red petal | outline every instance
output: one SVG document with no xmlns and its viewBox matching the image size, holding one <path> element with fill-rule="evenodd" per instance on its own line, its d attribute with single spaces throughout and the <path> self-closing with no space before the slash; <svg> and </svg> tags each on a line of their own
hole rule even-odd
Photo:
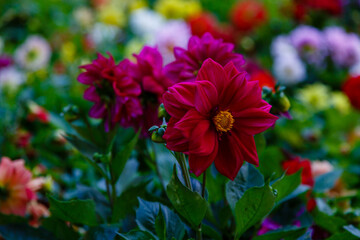
<svg viewBox="0 0 360 240">
<path fill-rule="evenodd" d="M 195 154 L 189 154 L 189 163 L 190 171 L 194 173 L 196 176 L 200 176 L 212 163 L 215 159 L 217 155 L 218 151 L 218 143 L 216 140 L 216 143 L 214 147 L 212 152 L 208 155 L 204 156 L 200 156 Z"/>
<path fill-rule="evenodd" d="M 238 147 L 239 147 L 241 152 L 242 152 L 243 160 L 255 165 L 255 166 L 259 166 L 259 161 L 254 138 L 252 135 L 243 134 L 235 132 L 234 130 L 232 136 L 237 143 Z"/>
<path fill-rule="evenodd" d="M 166 111 L 173 117 L 180 119 L 183 117 L 188 110 L 189 109 L 194 107 L 195 97 L 195 83 L 191 83 L 187 82 L 188 83 L 181 83 L 177 84 L 174 86 L 169 88 L 168 91 L 163 94 L 163 100 Z"/>
<path fill-rule="evenodd" d="M 212 125 L 209 120 L 202 120 L 194 127 L 189 140 L 189 153 L 193 154 L 202 155 L 209 155 L 217 144 L 217 135 L 216 131 Z"/>
<path fill-rule="evenodd" d="M 178 152 L 184 152 L 184 153 L 188 152 L 189 144 L 188 140 L 183 136 L 182 132 L 177 129 L 174 128 L 174 124 L 179 120 L 172 117 L 168 123 L 167 128 L 163 137 L 166 141 L 166 147 L 171 150 Z"/>
<path fill-rule="evenodd" d="M 242 111 L 236 113 L 232 113 L 233 117 L 235 118 L 234 127 L 239 133 L 245 133 L 249 135 L 254 135 L 262 132 L 274 125 L 274 124 L 278 118 L 278 117 L 275 116 L 269 113 L 258 108 L 249 108 Z"/>
<path fill-rule="evenodd" d="M 196 81 L 196 86 L 195 103 L 195 107 L 197 111 L 206 116 L 210 113 L 212 109 L 216 107 L 218 104 L 218 94 L 217 90 L 213 84 L 211 82 L 207 81 Z"/>
<path fill-rule="evenodd" d="M 197 76 L 196 81 L 207 80 L 211 82 L 216 88 L 219 93 L 223 91 L 224 86 L 227 80 L 227 76 L 222 66 L 211 59 L 209 58 L 205 60 L 200 69 Z"/>
<path fill-rule="evenodd" d="M 200 114 L 194 109 L 190 109 L 178 122 L 174 124 L 174 127 L 182 132 L 183 135 L 188 138 L 192 135 L 193 131 L 194 128 L 202 121 L 206 120 L 205 117 Z"/>
<path fill-rule="evenodd" d="M 236 112 L 238 112 L 244 109 L 253 107 L 257 107 L 263 103 L 261 89 L 259 86 L 257 81 L 252 81 L 250 82 L 246 81 L 246 85 L 241 88 L 237 88 L 237 91 L 233 97 L 231 101 L 230 106 L 231 111 Z M 228 88 L 234 88 L 237 86 L 228 86 Z"/>
<path fill-rule="evenodd" d="M 240 147 L 237 142 L 237 141 L 234 140 L 232 136 L 228 135 L 222 137 L 222 138 L 219 142 L 219 146 L 218 153 L 215 160 L 215 165 L 218 171 L 223 175 L 227 177 L 232 180 L 234 180 L 237 174 L 243 163 L 243 156 L 241 152 Z"/>
</svg>

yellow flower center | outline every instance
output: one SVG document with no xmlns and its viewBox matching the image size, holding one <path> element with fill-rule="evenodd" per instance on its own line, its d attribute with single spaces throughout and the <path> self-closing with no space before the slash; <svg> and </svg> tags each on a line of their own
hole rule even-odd
<svg viewBox="0 0 360 240">
<path fill-rule="evenodd" d="M 228 110 L 224 111 L 219 111 L 212 119 L 215 126 L 218 132 L 222 132 L 221 133 L 230 131 L 232 129 L 234 121 L 234 119 L 232 115 Z"/>
</svg>

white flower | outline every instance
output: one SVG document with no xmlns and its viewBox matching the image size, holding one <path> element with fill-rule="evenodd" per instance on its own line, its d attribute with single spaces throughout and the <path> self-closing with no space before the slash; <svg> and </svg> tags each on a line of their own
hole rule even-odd
<svg viewBox="0 0 360 240">
<path fill-rule="evenodd" d="M 90 8 L 86 7 L 78 7 L 73 13 L 74 18 L 79 25 L 85 28 L 90 27 L 93 21 L 94 17 L 92 12 Z"/>
<path fill-rule="evenodd" d="M 155 36 L 155 44 L 157 47 L 163 58 L 163 64 L 167 64 L 175 60 L 174 53 L 173 51 L 174 47 L 179 47 L 186 48 L 189 40 L 191 36 L 191 32 L 190 28 L 184 21 L 178 20 L 174 20 L 166 23 L 163 28 L 158 31 Z"/>
<path fill-rule="evenodd" d="M 113 25 L 109 25 L 101 23 L 96 23 L 92 29 L 90 33 L 90 37 L 91 39 L 95 44 L 96 45 L 101 45 L 105 43 L 110 42 L 115 40 L 117 35 L 119 34 L 120 30 L 119 28 Z"/>
<path fill-rule="evenodd" d="M 9 87 L 12 89 L 16 89 L 18 85 L 22 84 L 24 82 L 25 78 L 24 74 L 18 70 L 14 67 L 6 67 L 0 71 L 0 87 L 4 86 Z"/>
<path fill-rule="evenodd" d="M 270 48 L 271 50 L 271 54 L 275 57 L 279 57 L 289 55 L 294 56 L 298 56 L 297 52 L 295 48 L 291 43 L 289 37 L 282 35 L 280 35 L 273 40 Z"/>
<path fill-rule="evenodd" d="M 288 85 L 293 85 L 298 83 L 304 80 L 306 76 L 306 70 L 305 66 L 301 60 L 298 57 L 289 55 L 287 55 L 280 57 L 276 57 L 274 60 L 273 71 L 276 78 L 281 84 Z"/>
<path fill-rule="evenodd" d="M 29 71 L 35 71 L 40 69 L 44 67 L 48 64 L 51 54 L 51 50 L 50 46 L 46 40 L 40 36 L 34 35 L 29 37 L 28 37 L 26 41 L 16 50 L 15 55 L 15 62 L 25 69 Z"/>
<path fill-rule="evenodd" d="M 164 18 L 162 16 L 155 12 L 149 9 L 145 8 L 141 8 L 141 9 L 136 10 L 131 13 L 129 22 L 131 30 L 135 34 L 139 37 L 147 39 L 147 41 L 151 41 L 154 39 L 151 39 L 157 31 L 159 31 L 163 26 L 165 22 Z"/>
</svg>

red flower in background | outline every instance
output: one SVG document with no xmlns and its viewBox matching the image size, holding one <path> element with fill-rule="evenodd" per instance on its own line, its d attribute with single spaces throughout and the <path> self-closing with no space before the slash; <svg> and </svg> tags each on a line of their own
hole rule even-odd
<svg viewBox="0 0 360 240">
<path fill-rule="evenodd" d="M 42 107 L 36 104 L 37 103 L 30 102 L 28 106 L 29 110 L 29 115 L 28 113 L 27 119 L 32 122 L 34 121 L 38 121 L 42 123 L 48 123 L 50 118 L 48 111 Z"/>
<path fill-rule="evenodd" d="M 267 14 L 266 10 L 264 6 L 261 2 L 254 0 L 243 0 L 245 1 L 240 1 L 235 4 L 231 11 L 231 20 L 234 25 L 238 30 L 246 32 L 246 31 L 250 31 L 266 22 L 267 20 Z"/>
<path fill-rule="evenodd" d="M 275 80 L 272 75 L 268 72 L 264 70 L 259 70 L 250 74 L 250 81 L 258 81 L 259 83 L 260 88 L 266 87 L 270 88 L 274 93 L 275 91 L 275 87 L 276 83 Z"/>
<path fill-rule="evenodd" d="M 350 76 L 346 81 L 343 86 L 343 92 L 347 95 L 350 100 L 350 101 L 355 108 L 360 110 L 360 96 L 359 98 L 360 92 L 360 75 L 358 76 Z"/>
<path fill-rule="evenodd" d="M 158 108 L 162 100 L 162 95 L 173 83 L 164 75 L 163 68 L 163 62 L 162 57 L 159 51 L 155 48 L 145 46 L 140 53 L 134 55 L 136 59 L 136 63 L 132 63 L 128 70 L 130 75 L 141 87 L 142 92 L 140 97 L 142 105 L 142 109 L 143 115 L 137 118 L 136 123 L 137 128 L 142 128 L 142 136 L 148 136 L 148 129 L 154 125 L 158 125 L 162 122 L 158 118 Z"/>
<path fill-rule="evenodd" d="M 196 36 L 201 37 L 206 33 L 208 32 L 209 33 L 216 38 L 221 38 L 226 42 L 236 43 L 235 42 L 235 34 L 234 30 L 231 26 L 219 23 L 215 16 L 210 13 L 204 12 L 201 13 L 193 16 L 189 18 L 188 22 L 190 26 L 192 34 Z"/>
<path fill-rule="evenodd" d="M 102 118 L 105 122 L 105 129 L 108 130 L 118 123 L 124 126 L 131 125 L 132 120 L 142 114 L 139 100 L 137 98 L 141 92 L 140 86 L 127 73 L 130 66 L 130 62 L 125 60 L 116 65 L 112 56 L 109 53 L 109 58 L 106 58 L 99 53 L 97 58 L 90 64 L 79 67 L 86 70 L 78 76 L 78 81 L 89 86 L 84 93 L 84 99 L 93 102 L 94 104 L 90 110 L 89 115 L 94 118 Z"/>
<path fill-rule="evenodd" d="M 300 157 L 296 157 L 296 158 L 283 162 L 282 167 L 286 170 L 286 174 L 289 175 L 293 174 L 297 172 L 302 168 L 301 179 L 302 184 L 312 187 L 314 186 L 314 180 L 312 175 L 311 166 L 311 162 L 307 159 L 301 159 Z"/>
<path fill-rule="evenodd" d="M 165 66 L 165 73 L 169 78 L 175 82 L 195 81 L 197 74 L 201 67 L 204 61 L 208 58 L 210 58 L 224 67 L 228 62 L 232 61 L 235 67 L 240 70 L 245 63 L 245 61 L 242 55 L 234 52 L 234 45 L 230 43 L 224 43 L 222 39 L 215 39 L 210 33 L 206 33 L 200 38 L 196 36 L 191 37 L 188 44 L 188 49 L 184 49 L 179 47 L 174 48 L 175 61 Z"/>
<path fill-rule="evenodd" d="M 342 14 L 343 9 L 341 0 L 298 0 L 297 2 L 296 0 L 295 10 L 294 14 L 297 19 L 301 20 L 307 15 L 309 11 L 314 10 L 321 10 L 329 13 L 333 15 L 338 15 Z"/>
<path fill-rule="evenodd" d="M 180 83 L 170 88 L 163 96 L 165 109 L 171 116 L 164 136 L 169 150 L 188 153 L 190 170 L 199 177 L 213 162 L 220 173 L 233 180 L 236 176 L 244 161 L 258 165 L 258 156 L 253 135 L 264 131 L 274 124 L 278 118 L 269 113 L 271 106 L 261 98 L 261 90 L 256 82 L 250 82 L 245 79 L 246 72 L 239 72 L 231 61 L 224 67 L 209 58 L 203 64 L 198 74 L 195 82 Z"/>
</svg>

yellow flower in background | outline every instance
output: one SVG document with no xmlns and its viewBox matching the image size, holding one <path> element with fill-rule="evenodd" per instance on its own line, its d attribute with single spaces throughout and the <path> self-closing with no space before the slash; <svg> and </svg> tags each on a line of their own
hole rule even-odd
<svg viewBox="0 0 360 240">
<path fill-rule="evenodd" d="M 195 0 L 158 0 L 155 6 L 155 10 L 167 18 L 177 19 L 178 18 L 187 18 L 190 16 L 195 15 L 201 12 L 201 5 L 199 1 Z"/>
<path fill-rule="evenodd" d="M 60 53 L 61 55 L 62 60 L 65 62 L 72 62 L 74 60 L 76 51 L 76 47 L 74 43 L 70 41 L 67 41 L 62 45 Z"/>
<path fill-rule="evenodd" d="M 101 8 L 99 12 L 99 21 L 106 24 L 111 25 L 122 27 L 125 25 L 126 19 L 124 12 L 120 10 L 123 9 L 115 5 L 110 5 L 112 4 L 101 7 Z"/>
<path fill-rule="evenodd" d="M 82 27 L 87 28 L 91 27 L 92 24 L 94 20 L 94 16 L 92 11 L 91 8 L 87 7 L 78 7 L 73 13 L 74 18 L 78 24 Z"/>
<path fill-rule="evenodd" d="M 351 105 L 347 96 L 341 92 L 333 92 L 331 95 L 331 99 L 333 107 L 341 113 L 344 114 L 350 113 L 349 112 L 351 108 Z"/>
<path fill-rule="evenodd" d="M 330 107 L 331 103 L 330 98 L 330 91 L 328 87 L 322 84 L 318 83 L 310 85 L 309 85 L 299 90 L 297 96 L 300 101 L 304 104 L 318 111 L 324 110 Z"/>
<path fill-rule="evenodd" d="M 138 9 L 148 7 L 147 3 L 145 2 L 147 1 L 141 0 L 133 0 L 135 1 L 131 1 L 128 8 L 129 8 L 130 12 L 131 12 Z"/>
</svg>

